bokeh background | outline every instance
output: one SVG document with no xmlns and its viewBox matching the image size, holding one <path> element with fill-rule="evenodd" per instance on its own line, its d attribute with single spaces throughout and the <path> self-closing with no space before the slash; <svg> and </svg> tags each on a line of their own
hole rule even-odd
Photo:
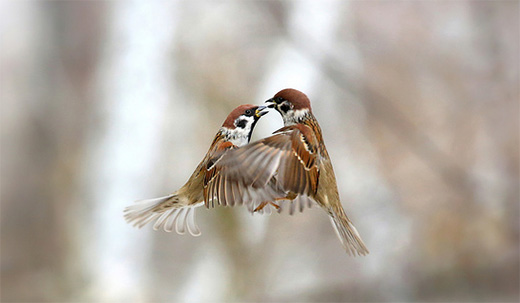
<svg viewBox="0 0 520 303">
<path fill-rule="evenodd" d="M 1 43 L 1 301 L 6 302 L 148 302 L 255 301 L 259 302 L 436 301 L 519 301 L 519 1 L 177 1 L 2 1 L 0 5 Z M 324 212 L 316 208 L 297 214 L 250 215 L 244 208 L 199 209 L 196 216 L 203 234 L 197 238 L 153 231 L 150 225 L 140 230 L 124 223 L 122 208 L 139 199 L 160 196 L 180 188 L 204 155 L 216 131 L 232 108 L 244 103 L 260 103 L 287 86 L 308 93 L 334 163 L 342 201 L 371 252 L 367 257 L 347 257 Z M 253 138 L 265 137 L 282 125 L 280 117 L 273 112 L 259 122 Z"/>
</svg>

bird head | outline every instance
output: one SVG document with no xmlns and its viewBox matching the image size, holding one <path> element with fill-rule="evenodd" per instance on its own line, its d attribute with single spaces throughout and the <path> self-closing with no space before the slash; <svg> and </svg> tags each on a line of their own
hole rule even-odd
<svg viewBox="0 0 520 303">
<path fill-rule="evenodd" d="M 283 119 L 286 126 L 289 125 L 299 123 L 303 118 L 307 116 L 312 112 L 309 98 L 303 93 L 297 90 L 288 88 L 280 91 L 272 98 L 266 101 L 268 108 L 273 108 L 281 114 Z"/>
<path fill-rule="evenodd" d="M 254 128 L 259 119 L 268 112 L 264 110 L 268 107 L 248 104 L 246 105 L 242 105 L 234 109 L 223 123 L 222 128 L 227 135 L 229 140 L 235 145 L 240 146 L 247 144 L 250 140 Z"/>
</svg>

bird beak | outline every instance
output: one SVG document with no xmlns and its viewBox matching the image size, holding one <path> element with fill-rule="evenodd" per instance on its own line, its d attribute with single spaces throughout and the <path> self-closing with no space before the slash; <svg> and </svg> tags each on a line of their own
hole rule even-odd
<svg viewBox="0 0 520 303">
<path fill-rule="evenodd" d="M 276 103 L 274 99 L 272 98 L 264 102 L 269 104 L 266 106 L 269 108 L 274 108 L 276 105 Z"/>
<path fill-rule="evenodd" d="M 259 118 L 264 115 L 268 113 L 268 111 L 263 111 L 268 107 L 264 106 L 258 106 L 255 112 L 255 116 L 258 118 Z"/>
</svg>

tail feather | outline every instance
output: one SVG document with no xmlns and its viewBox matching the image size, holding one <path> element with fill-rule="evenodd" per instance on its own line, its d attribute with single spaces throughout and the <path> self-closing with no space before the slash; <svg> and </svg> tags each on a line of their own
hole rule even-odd
<svg viewBox="0 0 520 303">
<path fill-rule="evenodd" d="M 367 255 L 369 252 L 358 232 L 346 215 L 342 207 L 338 207 L 340 208 L 330 209 L 329 212 L 331 216 L 331 220 L 337 234 L 348 254 L 354 256 L 358 255 L 361 256 Z"/>
<path fill-rule="evenodd" d="M 139 228 L 144 226 L 151 222 L 155 221 L 153 226 L 154 230 L 163 229 L 168 232 L 175 230 L 178 234 L 183 234 L 187 231 L 194 236 L 199 236 L 201 233 L 195 221 L 195 208 L 203 205 L 203 202 L 188 206 L 179 204 L 179 200 L 177 194 L 173 194 L 163 197 L 138 201 L 133 205 L 126 207 L 124 211 L 124 216 L 127 222 Z"/>
</svg>

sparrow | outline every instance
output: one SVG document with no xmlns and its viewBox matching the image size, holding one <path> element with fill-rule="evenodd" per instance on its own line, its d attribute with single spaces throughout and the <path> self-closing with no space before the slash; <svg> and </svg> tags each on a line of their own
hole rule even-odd
<svg viewBox="0 0 520 303">
<path fill-rule="evenodd" d="M 166 196 L 152 199 L 138 201 L 124 210 L 124 216 L 127 221 L 140 228 L 149 223 L 155 221 L 153 228 L 157 230 L 161 228 L 170 233 L 175 227 L 177 233 L 184 234 L 186 230 L 194 237 L 202 234 L 195 221 L 195 208 L 205 205 L 209 208 L 215 205 L 228 205 L 241 204 L 245 201 L 254 201 L 253 197 L 261 197 L 252 191 L 234 186 L 235 195 L 225 189 L 231 188 L 220 176 L 219 169 L 216 165 L 227 152 L 249 143 L 254 127 L 261 117 L 267 113 L 266 106 L 259 106 L 247 104 L 237 107 L 230 113 L 218 131 L 207 153 L 186 183 L 178 190 Z"/>
<path fill-rule="evenodd" d="M 278 130 L 271 136 L 249 144 L 226 155 L 220 164 L 224 168 L 222 172 L 224 178 L 248 188 L 267 191 L 269 197 L 260 204 L 255 210 L 259 210 L 269 204 L 275 206 L 277 201 L 288 200 L 292 202 L 291 215 L 297 202 L 300 206 L 301 211 L 305 205 L 318 204 L 330 217 L 333 225 L 342 244 L 349 255 L 365 255 L 369 252 L 356 229 L 346 214 L 340 201 L 334 170 L 322 136 L 322 130 L 312 112 L 309 98 L 303 93 L 294 89 L 283 89 L 272 98 L 266 101 L 269 108 L 273 108 L 281 114 L 285 126 Z"/>
</svg>

